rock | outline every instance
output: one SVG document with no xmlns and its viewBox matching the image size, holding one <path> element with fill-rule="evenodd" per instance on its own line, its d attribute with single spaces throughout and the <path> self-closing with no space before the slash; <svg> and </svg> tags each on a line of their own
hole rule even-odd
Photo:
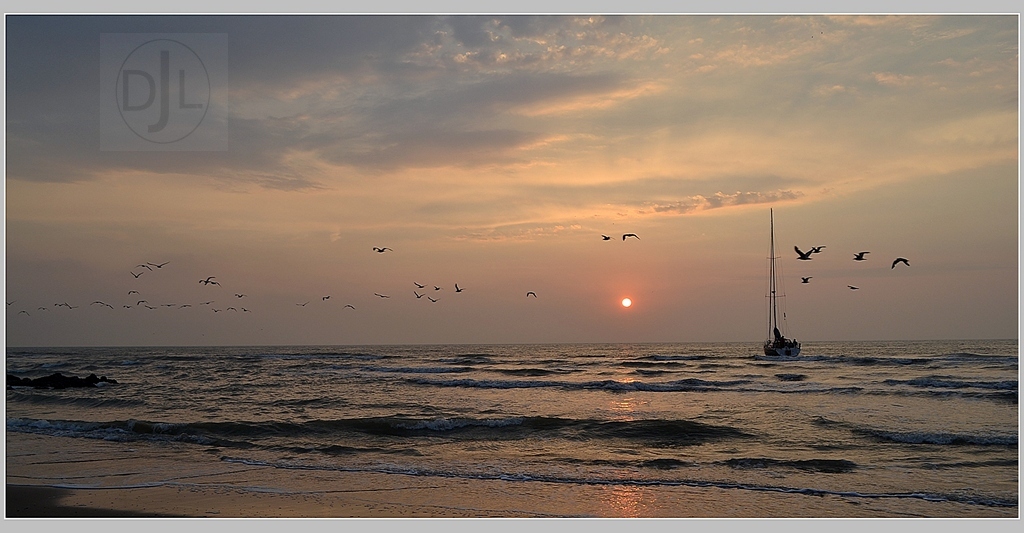
<svg viewBox="0 0 1024 533">
<path fill-rule="evenodd" d="M 85 378 L 74 376 L 65 376 L 60 373 L 55 373 L 48 376 L 33 379 L 27 378 L 23 378 L 9 374 L 6 377 L 6 383 L 8 388 L 15 386 L 20 386 L 38 388 L 43 388 L 62 389 L 72 387 L 96 387 L 99 383 L 108 384 L 117 384 L 116 380 L 106 378 L 105 376 L 101 377 L 91 374 Z"/>
</svg>

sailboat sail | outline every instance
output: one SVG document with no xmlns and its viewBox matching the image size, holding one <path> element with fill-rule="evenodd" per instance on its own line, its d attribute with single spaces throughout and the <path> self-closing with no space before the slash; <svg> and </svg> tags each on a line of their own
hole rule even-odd
<svg viewBox="0 0 1024 533">
<path fill-rule="evenodd" d="M 768 289 L 769 311 L 768 315 L 769 327 L 769 336 L 764 345 L 764 354 L 771 356 L 795 356 L 800 354 L 800 343 L 793 339 L 787 339 L 779 329 L 778 310 L 778 302 L 779 294 L 777 276 L 774 231 L 774 220 L 773 211 L 770 209 L 770 244 L 769 267 L 769 285 Z"/>
</svg>

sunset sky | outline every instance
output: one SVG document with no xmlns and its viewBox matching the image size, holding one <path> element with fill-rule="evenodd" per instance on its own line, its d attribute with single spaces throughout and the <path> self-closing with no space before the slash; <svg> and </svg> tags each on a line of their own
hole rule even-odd
<svg viewBox="0 0 1024 533">
<path fill-rule="evenodd" d="M 194 345 L 750 341 L 756 352 L 765 336 L 769 212 L 773 209 L 789 335 L 803 341 L 992 338 L 1018 338 L 1019 19 L 1014 15 L 891 15 L 364 16 L 6 17 L 6 118 L 5 243 L 7 345 Z M 227 38 L 226 78 L 227 150 L 127 151 L 100 149 L 102 34 L 224 34 Z M 823 245 L 811 261 L 799 261 L 794 250 Z M 169 263 L 152 271 L 136 265 Z M 212 275 L 221 286 L 198 283 Z"/>
</svg>

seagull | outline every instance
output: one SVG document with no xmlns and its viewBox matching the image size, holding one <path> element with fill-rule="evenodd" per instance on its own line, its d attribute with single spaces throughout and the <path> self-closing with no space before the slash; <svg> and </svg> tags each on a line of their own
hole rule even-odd
<svg viewBox="0 0 1024 533">
<path fill-rule="evenodd" d="M 601 234 L 602 240 L 608 241 L 606 240 L 611 240 L 611 237 L 607 235 Z"/>
<path fill-rule="evenodd" d="M 140 293 L 136 290 L 130 290 L 128 293 L 129 295 L 133 293 L 137 294 Z"/>
<path fill-rule="evenodd" d="M 854 259 L 856 261 L 861 261 L 866 260 L 864 256 L 871 252 L 865 251 L 864 251 L 856 253 Z"/>
<path fill-rule="evenodd" d="M 428 299 L 432 302 L 435 303 L 439 300 L 429 297 L 428 295 Z"/>
<path fill-rule="evenodd" d="M 814 247 L 811 248 L 810 253 L 820 253 L 823 248 L 824 250 L 825 246 L 823 244 L 822 246 L 818 246 Z"/>
<path fill-rule="evenodd" d="M 322 297 L 322 301 L 325 301 L 329 299 L 330 297 L 330 295 L 327 295 Z"/>
<path fill-rule="evenodd" d="M 625 241 L 627 237 L 633 237 L 639 240 L 640 238 L 634 233 L 625 233 L 627 234 L 623 234 L 622 237 L 623 241 Z"/>
<path fill-rule="evenodd" d="M 32 316 L 27 312 L 28 311 L 22 310 L 17 314 L 21 314 L 23 313 L 27 315 L 28 316 Z"/>
<path fill-rule="evenodd" d="M 456 292 L 461 292 L 465 289 L 460 288 L 456 282 L 455 286 Z"/>
<path fill-rule="evenodd" d="M 134 277 L 136 279 L 142 275 L 144 273 L 142 272 L 141 272 L 137 274 L 133 272 L 130 271 L 130 272 Z"/>
<path fill-rule="evenodd" d="M 47 307 L 43 306 L 41 306 L 36 309 L 38 310 L 45 310 L 43 311 L 47 310 Z"/>
<path fill-rule="evenodd" d="M 434 288 L 435 292 L 436 291 L 442 290 L 441 287 L 435 285 Z"/>
<path fill-rule="evenodd" d="M 905 264 L 909 267 L 909 262 L 906 258 L 898 257 L 893 261 L 891 269 L 895 268 L 896 265 L 901 262 Z"/>
<path fill-rule="evenodd" d="M 536 298 L 537 296 L 537 294 L 533 291 L 528 291 L 526 294 L 527 297 L 531 296 L 531 295 Z"/>
<path fill-rule="evenodd" d="M 425 288 L 425 285 L 420 284 L 416 282 L 413 282 L 417 287 L 421 289 Z"/>
<path fill-rule="evenodd" d="M 145 307 L 152 310 L 152 309 L 156 309 L 157 308 L 153 306 L 145 305 Z"/>
<path fill-rule="evenodd" d="M 147 264 L 153 266 L 157 268 L 161 268 L 165 265 L 169 263 L 169 262 L 170 261 L 159 264 L 156 264 L 147 262 Z"/>
<path fill-rule="evenodd" d="M 419 292 L 414 291 L 414 293 L 417 299 L 422 298 L 424 295 L 417 293 Z"/>
<path fill-rule="evenodd" d="M 304 303 L 297 303 L 294 305 L 301 306 L 305 306 L 309 303 L 308 301 Z"/>
<path fill-rule="evenodd" d="M 355 307 L 350 304 L 347 304 L 343 307 L 355 309 Z"/>
<path fill-rule="evenodd" d="M 860 288 L 852 285 L 848 285 L 848 287 L 852 290 L 857 290 Z"/>
<path fill-rule="evenodd" d="M 379 253 L 383 253 L 386 251 L 394 251 L 390 248 L 386 247 L 373 247 L 373 250 Z"/>
<path fill-rule="evenodd" d="M 95 301 L 90 304 L 91 305 L 96 304 L 100 304 L 108 307 L 112 309 L 113 309 L 113 306 L 110 305 L 101 301 Z"/>
<path fill-rule="evenodd" d="M 208 305 L 214 302 L 212 301 L 206 301 L 208 302 L 203 302 L 199 305 Z"/>
<path fill-rule="evenodd" d="M 123 308 L 129 309 L 133 307 L 130 305 L 123 305 Z"/>
<path fill-rule="evenodd" d="M 136 305 L 142 305 L 144 303 L 148 303 L 148 301 L 146 300 L 139 300 Z"/>
<path fill-rule="evenodd" d="M 807 284 L 809 281 L 813 276 L 809 277 L 801 277 L 802 281 L 801 283 Z"/>
<path fill-rule="evenodd" d="M 807 252 L 803 252 L 796 246 L 794 246 L 794 249 L 799 256 L 797 260 L 811 260 L 810 256 L 814 253 L 813 249 Z"/>
<path fill-rule="evenodd" d="M 377 293 L 373 293 L 377 296 L 383 298 L 390 298 L 390 296 L 385 295 Z"/>
<path fill-rule="evenodd" d="M 233 310 L 237 312 L 237 309 L 234 307 L 229 307 L 224 310 Z"/>
<path fill-rule="evenodd" d="M 183 304 L 178 307 L 180 308 L 191 307 L 191 304 Z"/>
<path fill-rule="evenodd" d="M 18 300 L 14 300 L 16 301 L 6 302 L 8 306 L 9 306 L 16 302 Z"/>
<path fill-rule="evenodd" d="M 247 295 L 239 293 L 237 293 L 234 295 L 238 298 L 241 298 L 247 296 Z"/>
<path fill-rule="evenodd" d="M 243 307 L 244 308 L 241 308 L 243 312 L 250 312 L 251 314 L 251 311 Z"/>
<path fill-rule="evenodd" d="M 208 277 L 204 280 L 199 280 L 199 283 L 205 284 L 216 283 L 216 282 L 211 281 L 216 278 L 214 277 L 216 276 L 212 276 Z"/>
<path fill-rule="evenodd" d="M 151 271 L 152 271 L 152 267 L 147 264 L 139 264 L 135 266 L 137 267 L 141 267 L 149 269 Z"/>
<path fill-rule="evenodd" d="M 213 312 L 221 312 L 221 310 L 219 309 L 213 309 Z"/>
</svg>

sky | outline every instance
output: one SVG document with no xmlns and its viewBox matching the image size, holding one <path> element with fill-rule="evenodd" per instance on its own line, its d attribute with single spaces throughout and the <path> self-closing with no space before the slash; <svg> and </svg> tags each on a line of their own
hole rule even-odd
<svg viewBox="0 0 1024 533">
<path fill-rule="evenodd" d="M 766 299 L 770 225 L 773 216 L 787 337 L 810 341 L 1017 338 L 1019 329 L 1019 18 L 1010 15 L 636 15 L 6 16 L 5 258 L 7 346 L 649 342 L 759 342 L 767 337 Z M 209 76 L 203 118 L 190 139 L 159 144 L 124 135 L 129 109 L 109 111 L 123 77 L 142 86 L 143 76 L 123 74 L 127 48 L 103 47 L 135 38 L 194 40 L 201 34 L 223 39 L 194 49 Z M 799 261 L 794 250 L 824 246 L 810 261 Z M 189 88 L 179 100 L 205 97 Z"/>
</svg>

